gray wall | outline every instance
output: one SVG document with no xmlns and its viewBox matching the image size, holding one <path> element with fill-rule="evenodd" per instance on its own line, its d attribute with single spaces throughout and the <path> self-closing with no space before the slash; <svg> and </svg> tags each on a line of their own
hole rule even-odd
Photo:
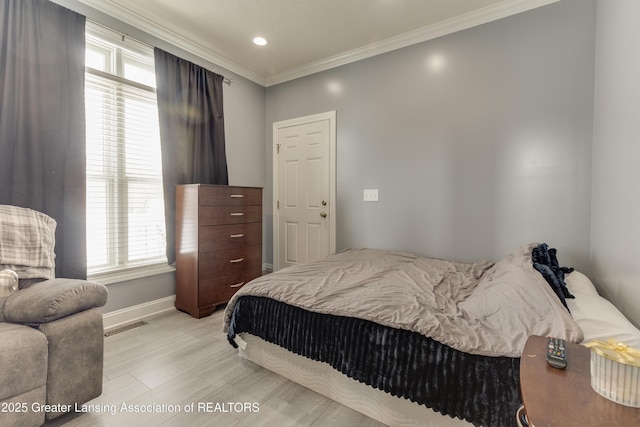
<svg viewBox="0 0 640 427">
<path fill-rule="evenodd" d="M 636 325 L 640 325 L 640 216 L 640 168 L 637 163 L 640 158 L 640 122 L 638 118 L 640 111 L 640 57 L 638 50 L 640 43 L 640 28 L 637 21 L 640 16 L 640 3 L 636 0 L 599 0 L 598 5 L 594 129 L 592 215 L 592 278 L 601 292 L 625 313 Z"/>
<path fill-rule="evenodd" d="M 272 122 L 332 110 L 337 110 L 337 248 L 366 247 L 408 250 L 424 255 L 462 260 L 496 259 L 527 242 L 544 241 L 558 248 L 560 261 L 588 273 L 589 249 L 595 22 L 595 1 L 568 0 L 389 53 L 268 88 L 267 92 L 266 149 L 266 196 L 270 197 L 272 189 Z M 379 188 L 379 203 L 361 201 L 364 188 Z M 272 262 L 271 213 L 268 220 L 267 262 Z"/>
<path fill-rule="evenodd" d="M 202 59 L 93 9 L 75 0 L 53 0 L 61 5 L 84 15 L 89 19 L 126 34 L 138 40 L 157 47 L 193 62 L 233 80 L 231 85 L 223 85 L 224 95 L 225 129 L 227 157 L 230 185 L 264 186 L 265 166 L 264 162 L 265 138 L 264 132 L 265 122 L 265 88 L 212 63 Z M 175 273 L 168 273 L 140 279 L 108 285 L 109 293 L 108 304 L 101 310 L 105 313 L 166 297 L 175 294 Z"/>
</svg>

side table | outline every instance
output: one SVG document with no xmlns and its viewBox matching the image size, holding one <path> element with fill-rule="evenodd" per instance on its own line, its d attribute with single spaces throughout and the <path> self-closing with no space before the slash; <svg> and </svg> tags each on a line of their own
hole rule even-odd
<svg viewBox="0 0 640 427">
<path fill-rule="evenodd" d="M 546 360 L 547 337 L 530 336 L 527 341 L 521 358 L 520 369 L 521 392 L 525 409 L 530 425 L 536 427 L 577 426 L 640 426 L 640 408 L 633 408 L 618 404 L 601 396 L 592 389 L 590 381 L 590 350 L 582 345 L 567 343 L 566 348 L 567 368 L 560 370 L 549 366 Z"/>
</svg>

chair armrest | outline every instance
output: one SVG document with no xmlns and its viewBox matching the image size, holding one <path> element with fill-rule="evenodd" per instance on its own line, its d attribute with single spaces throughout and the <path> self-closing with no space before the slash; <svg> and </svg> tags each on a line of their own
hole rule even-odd
<svg viewBox="0 0 640 427">
<path fill-rule="evenodd" d="M 50 279 L 32 285 L 15 293 L 8 297 L 4 305 L 4 318 L 6 322 L 39 324 L 50 322 L 69 315 L 95 307 L 100 307 L 106 304 L 108 293 L 106 286 L 97 283 L 75 279 Z"/>
</svg>

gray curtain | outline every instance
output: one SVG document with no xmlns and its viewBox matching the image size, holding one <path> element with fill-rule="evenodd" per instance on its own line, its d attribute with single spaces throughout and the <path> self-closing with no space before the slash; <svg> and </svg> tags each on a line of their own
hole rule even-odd
<svg viewBox="0 0 640 427">
<path fill-rule="evenodd" d="M 85 17 L 45 0 L 0 0 L 0 149 L 0 203 L 30 208 L 47 214 L 57 220 L 56 243 L 56 277 L 86 278 L 85 179 L 85 126 L 84 105 Z"/>
<path fill-rule="evenodd" d="M 228 185 L 228 176 L 225 145 L 222 84 L 224 77 L 190 62 L 156 48 L 154 52 L 163 168 L 166 225 L 167 229 L 167 257 L 170 264 L 175 263 L 175 188 L 177 184 L 190 184 L 195 183 Z"/>
</svg>

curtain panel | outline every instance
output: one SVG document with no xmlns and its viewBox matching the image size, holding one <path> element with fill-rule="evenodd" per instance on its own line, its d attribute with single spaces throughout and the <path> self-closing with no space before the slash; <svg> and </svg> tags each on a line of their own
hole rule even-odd
<svg viewBox="0 0 640 427">
<path fill-rule="evenodd" d="M 225 143 L 223 104 L 222 76 L 159 49 L 154 49 L 158 107 L 162 153 L 165 214 L 167 233 L 167 257 L 170 264 L 175 263 L 175 187 L 179 184 L 190 184 L 194 183 L 228 185 L 228 176 Z"/>
<path fill-rule="evenodd" d="M 46 0 L 0 0 L 0 142 L 0 203 L 30 208 L 44 213 L 57 220 L 56 241 L 56 276 L 86 279 L 85 172 L 85 114 L 84 109 L 85 17 Z"/>
</svg>

